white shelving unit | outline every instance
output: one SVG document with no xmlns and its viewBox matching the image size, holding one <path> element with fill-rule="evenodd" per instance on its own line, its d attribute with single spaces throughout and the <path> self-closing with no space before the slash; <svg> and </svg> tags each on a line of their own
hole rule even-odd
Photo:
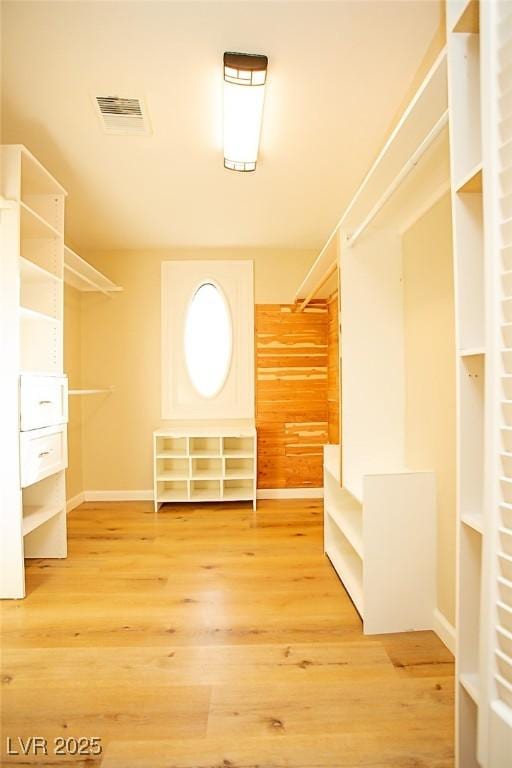
<svg viewBox="0 0 512 768">
<path fill-rule="evenodd" d="M 324 543 L 325 551 L 343 583 L 362 619 L 365 634 L 398 632 L 431 628 L 436 597 L 435 571 L 433 567 L 436 549 L 435 532 L 431 517 L 431 509 L 435 506 L 436 486 L 434 473 L 377 474 L 364 476 L 362 499 L 358 499 L 341 486 L 339 470 L 340 464 L 340 445 L 326 445 L 324 449 Z"/>
<path fill-rule="evenodd" d="M 67 464 L 66 435 L 67 407 L 67 381 L 63 374 L 63 258 L 65 190 L 24 146 L 12 145 L 1 148 L 2 178 L 2 199 L 10 204 L 1 208 L 0 231 L 2 258 L 1 310 L 2 340 L 1 418 L 3 455 L 0 486 L 2 499 L 0 597 L 19 598 L 25 595 L 24 557 L 65 557 L 67 553 L 66 520 L 65 468 Z"/>
<path fill-rule="evenodd" d="M 456 745 L 457 765 L 461 768 L 475 768 L 481 764 L 478 755 L 478 713 L 481 697 L 480 638 L 481 615 L 483 538 L 486 534 L 484 500 L 486 333 L 483 202 L 484 172 L 482 162 L 480 43 L 480 4 L 476 2 L 448 2 L 447 10 L 448 66 L 451 152 L 452 207 L 456 327 L 457 416 L 457 572 L 456 663 L 457 671 L 456 704 L 457 736 Z"/>
<path fill-rule="evenodd" d="M 154 490 L 155 512 L 163 503 L 172 502 L 252 501 L 254 510 L 256 505 L 257 452 L 256 431 L 253 420 L 233 420 L 214 422 L 174 422 L 171 426 L 154 431 Z"/>
<path fill-rule="evenodd" d="M 511 270 L 512 160 L 512 5 L 502 0 L 459 0 L 447 4 L 447 20 L 451 141 L 452 205 L 456 301 L 458 442 L 457 621 L 456 760 L 457 768 L 508 768 L 512 751 L 512 416 L 510 401 L 512 397 Z"/>
<path fill-rule="evenodd" d="M 341 451 L 331 446 L 325 448 L 324 497 L 324 549 L 362 618 L 365 633 L 392 632 L 434 628 L 436 603 L 436 539 L 437 517 L 436 478 L 431 471 L 410 471 L 406 463 L 406 387 L 402 235 L 450 189 L 446 50 L 442 50 L 382 148 L 297 293 L 306 293 L 332 261 L 332 248 L 336 246 L 341 285 L 341 326 L 340 351 L 342 376 L 341 399 L 342 422 Z"/>
</svg>

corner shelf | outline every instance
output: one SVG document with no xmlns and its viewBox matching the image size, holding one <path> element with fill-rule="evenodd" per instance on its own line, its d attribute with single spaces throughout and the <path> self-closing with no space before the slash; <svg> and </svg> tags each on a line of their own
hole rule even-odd
<svg viewBox="0 0 512 768">
<path fill-rule="evenodd" d="M 67 246 L 64 246 L 64 281 L 81 292 L 99 292 L 107 296 L 114 292 L 121 292 L 123 289 L 115 284 L 98 270 L 93 267 Z"/>
</svg>

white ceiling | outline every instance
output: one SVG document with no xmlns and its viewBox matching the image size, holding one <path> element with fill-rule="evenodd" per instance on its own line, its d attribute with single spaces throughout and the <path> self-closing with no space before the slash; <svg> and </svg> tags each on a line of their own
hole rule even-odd
<svg viewBox="0 0 512 768">
<path fill-rule="evenodd" d="M 440 23 L 440 3 L 426 0 L 315 2 L 3 2 L 2 142 L 26 144 L 68 189 L 66 226 L 70 242 L 82 250 L 155 248 L 173 246 L 232 246 L 320 248 L 383 142 L 389 126 Z M 270 58 L 259 167 L 253 175 L 224 171 L 222 151 L 222 55 L 225 50 L 265 53 Z M 92 100 L 93 94 L 145 98 L 153 130 L 151 136 L 116 136 L 103 134 Z"/>
</svg>

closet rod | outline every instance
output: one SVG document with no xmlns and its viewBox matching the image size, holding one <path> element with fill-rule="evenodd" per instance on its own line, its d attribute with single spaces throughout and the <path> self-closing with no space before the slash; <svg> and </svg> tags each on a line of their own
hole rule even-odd
<svg viewBox="0 0 512 768">
<path fill-rule="evenodd" d="M 325 284 L 335 272 L 337 269 L 337 263 L 335 260 L 327 270 L 322 277 L 315 286 L 297 308 L 297 312 L 302 312 L 304 309 L 311 301 L 318 292 Z"/>
<path fill-rule="evenodd" d="M 446 110 L 439 119 L 411 156 L 406 162 L 400 171 L 356 230 L 347 237 L 349 246 L 353 246 L 357 240 L 363 233 L 381 210 L 402 182 L 415 167 L 421 158 L 448 122 L 448 110 Z"/>
</svg>

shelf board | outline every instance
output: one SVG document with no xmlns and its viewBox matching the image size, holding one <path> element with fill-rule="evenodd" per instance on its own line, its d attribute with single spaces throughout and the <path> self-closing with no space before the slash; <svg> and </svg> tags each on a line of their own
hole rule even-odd
<svg viewBox="0 0 512 768">
<path fill-rule="evenodd" d="M 462 515 L 461 516 L 461 522 L 465 525 L 471 528 L 478 533 L 483 534 L 483 523 L 484 525 L 483 515 L 480 513 L 471 513 Z"/>
<path fill-rule="evenodd" d="M 479 33 L 479 0 L 469 0 L 465 4 L 454 26 L 452 31 L 456 33 Z"/>
<path fill-rule="evenodd" d="M 254 452 L 249 450 L 248 451 L 242 450 L 232 450 L 228 449 L 223 452 L 222 455 L 225 458 L 254 458 Z"/>
<path fill-rule="evenodd" d="M 81 395 L 104 394 L 112 393 L 113 389 L 111 386 L 110 388 L 86 389 L 74 389 L 68 390 L 68 395 L 72 396 Z"/>
<path fill-rule="evenodd" d="M 67 246 L 64 246 L 64 281 L 81 292 L 99 292 L 109 296 L 113 292 L 118 292 L 124 290 L 115 284 L 98 270 L 93 267 Z"/>
<path fill-rule="evenodd" d="M 20 236 L 21 240 L 26 239 L 53 239 L 57 237 L 62 237 L 62 233 L 60 232 L 31 208 L 23 202 L 20 202 Z"/>
<path fill-rule="evenodd" d="M 191 501 L 221 501 L 221 496 L 220 487 L 217 491 L 214 489 L 211 488 L 207 489 L 191 489 L 190 497 Z"/>
<path fill-rule="evenodd" d="M 361 510 L 357 510 L 352 507 L 353 517 L 359 517 L 358 524 L 352 521 L 345 515 L 341 509 L 326 508 L 326 513 L 337 527 L 356 553 L 359 558 L 363 559 L 362 521 Z"/>
<path fill-rule="evenodd" d="M 459 678 L 459 682 L 474 702 L 474 703 L 478 705 L 480 696 L 480 684 L 479 675 L 476 673 L 462 673 Z"/>
<path fill-rule="evenodd" d="M 19 311 L 21 317 L 26 319 L 39 320 L 56 324 L 61 323 L 61 320 L 51 316 L 26 307 L 20 306 Z"/>
<path fill-rule="evenodd" d="M 202 451 L 194 451 L 190 452 L 190 458 L 194 459 L 209 458 L 222 458 L 222 454 L 218 451 L 208 450 Z"/>
<path fill-rule="evenodd" d="M 180 490 L 172 490 L 168 489 L 161 492 L 157 495 L 156 501 L 162 503 L 169 502 L 173 502 L 188 501 L 188 495 L 186 491 Z"/>
<path fill-rule="evenodd" d="M 32 153 L 23 145 L 17 145 L 21 152 L 22 173 L 22 194 L 37 195 L 45 194 L 54 195 L 67 195 L 66 190 L 62 186 L 46 169 Z M 26 184 L 28 188 L 23 189 Z"/>
<path fill-rule="evenodd" d="M 487 353 L 484 347 L 473 347 L 475 348 L 470 348 L 459 350 L 459 357 L 466 357 L 483 356 Z"/>
<path fill-rule="evenodd" d="M 332 546 L 326 550 L 326 554 L 333 566 L 360 615 L 362 616 L 364 604 L 363 599 L 363 586 L 355 574 L 346 560 Z"/>
<path fill-rule="evenodd" d="M 214 470 L 193 470 L 191 480 L 222 480 L 222 473 L 220 469 L 216 471 Z"/>
<path fill-rule="evenodd" d="M 26 258 L 20 256 L 20 271 L 22 279 L 28 282 L 43 282 L 49 280 L 59 283 L 63 282 L 61 278 Z"/>
<path fill-rule="evenodd" d="M 171 481 L 175 480 L 178 481 L 185 481 L 189 479 L 188 471 L 171 470 L 167 470 L 159 473 L 156 475 L 156 479 L 158 482 Z"/>
<path fill-rule="evenodd" d="M 188 458 L 188 454 L 184 451 L 179 451 L 165 450 L 163 451 L 157 451 L 156 456 L 157 459 L 184 459 Z"/>
<path fill-rule="evenodd" d="M 457 194 L 476 193 L 482 193 L 483 189 L 483 183 L 482 162 L 479 162 L 462 180 L 456 187 Z"/>
<path fill-rule="evenodd" d="M 24 536 L 30 533 L 56 515 L 63 511 L 63 507 L 26 506 L 23 510 L 23 523 L 22 527 Z"/>
</svg>

